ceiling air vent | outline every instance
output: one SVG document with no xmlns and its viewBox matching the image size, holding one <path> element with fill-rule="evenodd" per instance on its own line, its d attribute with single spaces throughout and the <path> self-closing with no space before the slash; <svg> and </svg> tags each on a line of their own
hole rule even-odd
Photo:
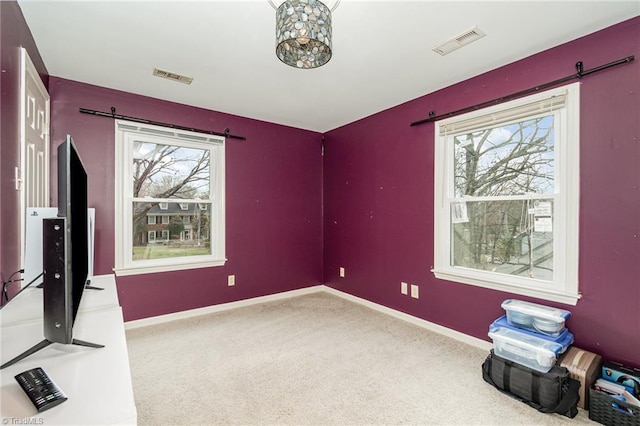
<svg viewBox="0 0 640 426">
<path fill-rule="evenodd" d="M 153 69 L 153 75 L 167 79 L 179 82 L 186 84 L 191 84 L 194 78 L 184 76 L 155 68 Z"/>
<path fill-rule="evenodd" d="M 457 36 L 433 48 L 432 50 L 439 54 L 443 56 L 452 52 L 481 38 L 487 34 L 477 26 Z"/>
</svg>

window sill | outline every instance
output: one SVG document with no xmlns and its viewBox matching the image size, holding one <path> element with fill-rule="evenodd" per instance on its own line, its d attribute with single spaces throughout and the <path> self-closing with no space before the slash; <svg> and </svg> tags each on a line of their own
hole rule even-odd
<svg viewBox="0 0 640 426">
<path fill-rule="evenodd" d="M 116 276 L 125 276 L 166 272 L 204 268 L 224 266 L 226 262 L 226 259 L 222 260 L 217 260 L 203 261 L 184 263 L 169 264 L 139 265 L 128 267 L 113 268 Z"/>
<path fill-rule="evenodd" d="M 521 295 L 533 297 L 545 300 L 561 303 L 575 306 L 581 297 L 580 294 L 556 292 L 544 289 L 535 289 L 491 281 L 486 281 L 481 279 L 463 276 L 443 271 L 438 271 L 432 270 L 436 278 L 454 282 L 506 292 Z"/>
</svg>

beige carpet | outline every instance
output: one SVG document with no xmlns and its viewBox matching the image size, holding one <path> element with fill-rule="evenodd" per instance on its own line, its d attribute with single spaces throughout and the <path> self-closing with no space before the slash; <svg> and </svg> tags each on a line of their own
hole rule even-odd
<svg viewBox="0 0 640 426">
<path fill-rule="evenodd" d="M 524 404 L 500 393 L 482 380 L 481 366 L 487 352 L 332 295 L 323 292 L 126 331 L 139 425 L 198 424 L 226 425 L 235 424 L 366 425 L 374 424 L 475 425 L 562 425 L 593 424 L 582 409 L 575 419 L 540 413 Z"/>
</svg>

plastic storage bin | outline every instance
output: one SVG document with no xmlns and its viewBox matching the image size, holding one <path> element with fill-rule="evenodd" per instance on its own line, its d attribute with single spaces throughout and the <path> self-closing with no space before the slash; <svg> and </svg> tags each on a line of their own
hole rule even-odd
<svg viewBox="0 0 640 426">
<path fill-rule="evenodd" d="M 501 357 L 512 361 L 541 372 L 548 372 L 556 363 L 558 354 L 563 350 L 563 345 L 549 340 L 511 329 L 503 327 L 499 327 L 487 333 L 493 341 L 494 353 Z"/>
<path fill-rule="evenodd" d="M 562 347 L 559 353 L 561 354 L 565 352 L 570 345 L 574 342 L 574 336 L 567 328 L 563 328 L 557 336 L 552 336 L 538 333 L 530 330 L 519 328 L 509 324 L 506 315 L 494 321 L 489 327 L 489 332 L 494 331 L 501 327 L 514 330 L 518 332 L 542 339 L 560 344 Z"/>
<path fill-rule="evenodd" d="M 510 324 L 516 327 L 548 335 L 555 336 L 559 335 L 565 327 L 566 320 L 570 317 L 571 313 L 565 310 L 512 299 L 506 299 L 501 306 L 506 312 L 507 320 Z"/>
</svg>

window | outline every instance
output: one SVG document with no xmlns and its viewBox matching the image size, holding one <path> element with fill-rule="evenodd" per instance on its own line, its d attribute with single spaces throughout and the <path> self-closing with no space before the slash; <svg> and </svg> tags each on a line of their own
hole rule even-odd
<svg viewBox="0 0 640 426">
<path fill-rule="evenodd" d="M 224 265 L 225 261 L 225 227 L 224 191 L 225 185 L 224 138 L 192 132 L 116 120 L 116 265 L 115 270 L 118 275 L 127 275 Z M 148 224 L 157 224 L 159 214 L 162 224 L 148 230 Z M 160 234 L 164 244 L 151 244 Z M 206 205 L 206 210 L 199 209 L 199 205 Z"/>
<path fill-rule="evenodd" d="M 579 82 L 571 85 L 437 122 L 435 128 L 435 218 L 434 273 L 438 278 L 576 305 L 578 297 L 579 123 Z"/>
</svg>

